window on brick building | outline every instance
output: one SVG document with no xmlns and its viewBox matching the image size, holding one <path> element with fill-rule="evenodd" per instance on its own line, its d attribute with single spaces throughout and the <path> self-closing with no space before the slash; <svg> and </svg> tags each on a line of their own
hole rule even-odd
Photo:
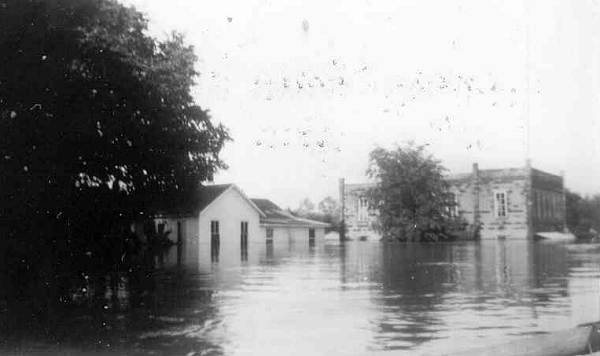
<svg viewBox="0 0 600 356">
<path fill-rule="evenodd" d="M 452 193 L 449 193 L 449 201 L 454 205 L 449 206 L 448 211 L 450 216 L 453 217 L 457 217 L 459 214 L 458 206 L 458 202 L 456 194 Z"/>
<path fill-rule="evenodd" d="M 358 221 L 359 221 L 363 222 L 368 220 L 368 201 L 366 197 L 360 197 L 358 200 L 358 210 L 357 215 Z"/>
<path fill-rule="evenodd" d="M 495 216 L 498 217 L 505 217 L 507 214 L 508 207 L 507 202 L 507 195 L 505 191 L 498 191 L 494 193 L 494 204 Z"/>
</svg>

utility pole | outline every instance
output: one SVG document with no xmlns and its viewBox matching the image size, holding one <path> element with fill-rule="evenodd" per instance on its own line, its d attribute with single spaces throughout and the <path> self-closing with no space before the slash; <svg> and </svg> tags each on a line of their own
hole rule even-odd
<svg viewBox="0 0 600 356">
<path fill-rule="evenodd" d="M 525 0 L 524 2 L 525 10 L 525 49 L 526 53 L 525 64 L 526 85 L 525 94 L 526 95 L 525 102 L 525 126 L 526 134 L 525 132 L 526 155 L 526 159 L 531 159 L 531 149 L 530 145 L 531 141 L 531 131 L 530 116 L 531 106 L 530 102 L 531 80 L 531 54 L 530 41 L 531 43 L 530 35 L 530 17 L 531 15 L 529 7 L 529 1 Z"/>
</svg>

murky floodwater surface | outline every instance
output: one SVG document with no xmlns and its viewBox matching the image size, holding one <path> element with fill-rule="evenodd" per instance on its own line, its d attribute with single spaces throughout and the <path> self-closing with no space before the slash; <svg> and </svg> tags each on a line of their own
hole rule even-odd
<svg viewBox="0 0 600 356">
<path fill-rule="evenodd" d="M 100 311 L 74 316 L 63 333 L 66 341 L 52 346 L 53 350 L 87 350 L 134 354 L 213 355 L 337 355 L 376 354 L 394 350 L 394 354 L 435 354 L 503 341 L 523 335 L 557 330 L 600 319 L 600 246 L 588 244 L 561 244 L 502 241 L 448 244 L 412 244 L 365 242 L 349 242 L 342 244 L 334 240 L 314 245 L 250 245 L 247 252 L 241 253 L 239 248 L 225 248 L 212 261 L 187 255 L 177 264 L 177 249 L 173 247 L 163 261 L 164 266 L 144 282 L 135 284 L 122 277 L 116 295 L 107 288 L 105 305 Z M 37 348 L 48 347 L 42 343 Z"/>
</svg>

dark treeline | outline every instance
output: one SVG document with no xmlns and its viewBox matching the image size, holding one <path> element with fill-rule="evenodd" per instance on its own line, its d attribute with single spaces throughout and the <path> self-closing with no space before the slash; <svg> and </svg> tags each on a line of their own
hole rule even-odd
<svg viewBox="0 0 600 356">
<path fill-rule="evenodd" d="M 170 203 L 163 197 L 177 198 L 189 195 L 200 182 L 211 178 L 218 169 L 226 167 L 218 156 L 229 135 L 223 126 L 213 124 L 207 112 L 195 104 L 190 92 L 197 74 L 194 68 L 196 57 L 192 48 L 176 33 L 161 41 L 147 35 L 147 21 L 141 13 L 110 0 L 0 0 L 0 171 L 0 285 L 0 314 L 4 331 L 10 330 L 10 315 L 32 319 L 32 323 L 44 322 L 53 306 L 68 306 L 72 301 L 73 291 L 85 283 L 83 276 L 106 273 L 118 269 L 130 270 L 141 266 L 145 257 L 140 251 L 151 255 L 153 247 L 132 234 L 131 225 Z M 145 235 L 153 236 L 150 228 Z"/>
<path fill-rule="evenodd" d="M 566 191 L 567 218 L 567 225 L 570 231 L 578 237 L 583 239 L 596 238 L 596 239 L 600 238 L 600 195 L 586 196 L 582 196 L 576 193 L 570 191 Z"/>
</svg>

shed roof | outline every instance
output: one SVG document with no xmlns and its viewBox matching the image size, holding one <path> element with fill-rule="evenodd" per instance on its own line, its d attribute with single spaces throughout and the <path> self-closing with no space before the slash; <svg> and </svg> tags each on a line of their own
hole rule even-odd
<svg viewBox="0 0 600 356">
<path fill-rule="evenodd" d="M 260 221 L 261 225 L 272 226 L 297 227 L 308 227 L 312 228 L 317 227 L 329 227 L 330 224 L 319 221 L 297 217 L 291 213 L 282 209 L 273 202 L 267 199 L 251 199 L 254 204 L 261 210 L 262 210 L 265 216 Z"/>
<path fill-rule="evenodd" d="M 275 213 L 274 212 L 282 210 L 281 208 L 271 201 L 267 199 L 263 199 L 251 198 L 252 202 L 268 216 L 269 216 L 269 212 Z"/>
</svg>

